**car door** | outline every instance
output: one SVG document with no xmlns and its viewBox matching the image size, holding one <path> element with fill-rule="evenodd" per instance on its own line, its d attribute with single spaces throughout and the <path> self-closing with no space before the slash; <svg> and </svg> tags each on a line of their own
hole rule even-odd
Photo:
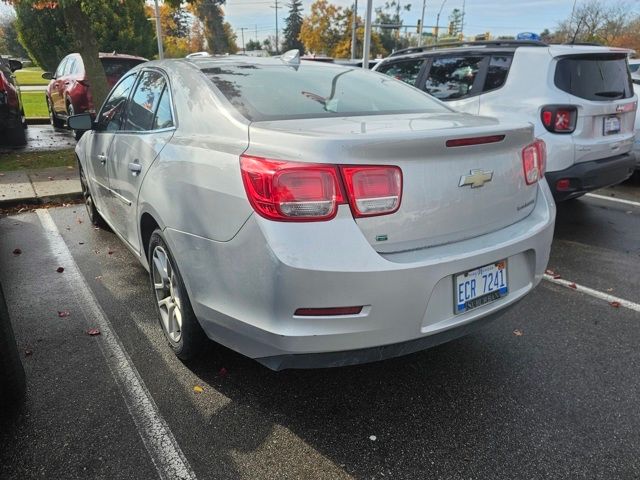
<svg viewBox="0 0 640 480">
<path fill-rule="evenodd" d="M 453 108 L 460 111 L 477 115 L 480 107 L 480 96 L 486 73 L 486 68 L 489 58 L 484 55 L 476 53 L 472 54 L 456 54 L 437 56 L 433 58 L 428 72 L 420 87 L 433 96 L 448 103 Z"/>
<path fill-rule="evenodd" d="M 114 138 L 108 167 L 108 171 L 112 193 L 109 210 L 113 212 L 112 226 L 130 245 L 135 250 L 139 252 L 137 212 L 137 198 L 143 180 L 149 168 L 174 133 L 174 117 L 169 84 L 164 73 L 156 69 L 144 69 L 140 75 L 133 93 L 128 104 L 123 129 Z"/>
<path fill-rule="evenodd" d="M 62 84 L 65 68 L 70 57 L 68 56 L 62 60 L 58 66 L 54 75 L 49 94 L 50 94 L 51 105 L 53 109 L 56 113 L 62 113 L 60 105 L 65 103 L 61 99 L 60 88 Z"/>
<path fill-rule="evenodd" d="M 109 199 L 114 195 L 111 190 L 108 169 L 111 159 L 112 143 L 117 132 L 121 129 L 128 100 L 135 83 L 137 75 L 134 73 L 123 78 L 121 82 L 114 88 L 103 105 L 97 118 L 95 129 L 84 134 L 92 136 L 88 139 L 88 170 L 89 180 L 92 186 L 92 192 L 98 209 L 107 222 L 112 223 L 113 213 L 110 209 Z"/>
</svg>

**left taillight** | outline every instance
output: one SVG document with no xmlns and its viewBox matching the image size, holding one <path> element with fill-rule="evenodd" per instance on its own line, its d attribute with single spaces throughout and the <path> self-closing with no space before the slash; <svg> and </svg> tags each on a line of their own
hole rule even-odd
<svg viewBox="0 0 640 480">
<path fill-rule="evenodd" d="M 548 105 L 541 108 L 541 119 L 542 123 L 547 130 L 552 133 L 569 134 L 574 132 L 576 127 L 578 112 L 576 106 L 560 106 Z"/>
<path fill-rule="evenodd" d="M 282 221 L 319 221 L 333 219 L 337 213 L 338 205 L 344 202 L 336 165 L 312 164 L 278 161 L 257 157 L 242 155 L 240 160 L 243 182 L 250 202 L 255 211 L 265 218 Z"/>
<path fill-rule="evenodd" d="M 348 203 L 355 218 L 391 214 L 398 210 L 402 195 L 402 175 L 399 167 L 390 166 L 312 164 L 275 160 L 241 154 L 240 160 L 243 183 L 250 203 L 257 213 L 268 219 L 282 221 L 318 221 L 329 220 L 335 217 L 340 204 Z"/>
<path fill-rule="evenodd" d="M 525 180 L 528 186 L 534 184 L 544 176 L 546 168 L 546 145 L 544 141 L 537 138 L 533 143 L 525 147 L 522 151 L 522 158 Z"/>
</svg>

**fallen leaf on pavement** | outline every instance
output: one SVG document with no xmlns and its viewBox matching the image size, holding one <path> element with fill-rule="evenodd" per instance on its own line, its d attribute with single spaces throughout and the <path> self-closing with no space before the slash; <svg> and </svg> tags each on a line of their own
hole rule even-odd
<svg viewBox="0 0 640 480">
<path fill-rule="evenodd" d="M 82 219 L 78 217 L 76 220 L 78 224 L 82 224 L 83 223 Z"/>
<path fill-rule="evenodd" d="M 95 279 L 97 280 L 101 280 L 102 278 L 102 276 L 100 275 L 98 276 L 96 276 Z"/>
<path fill-rule="evenodd" d="M 224 367 L 222 367 L 221 369 L 220 367 L 219 373 L 218 371 L 219 376 L 224 377 L 228 374 L 228 370 Z"/>
<path fill-rule="evenodd" d="M 376 439 L 378 438 L 374 435 L 370 435 L 372 436 L 369 436 L 369 440 L 374 441 L 378 440 Z"/>
<path fill-rule="evenodd" d="M 5 176 L 5 174 L 4 173 L 0 173 L 0 177 Z"/>
<path fill-rule="evenodd" d="M 100 330 L 97 328 L 92 328 L 86 331 L 86 333 L 90 336 L 96 336 L 101 334 Z"/>
<path fill-rule="evenodd" d="M 48 176 L 49 181 L 50 180 L 54 180 L 54 177 L 50 176 Z"/>
<path fill-rule="evenodd" d="M 64 272 L 64 268 L 60 266 L 61 267 L 59 267 L 55 270 L 59 273 L 60 273 Z"/>
<path fill-rule="evenodd" d="M 193 391 L 196 393 L 203 393 L 204 390 L 202 386 L 197 385 L 193 387 Z"/>
<path fill-rule="evenodd" d="M 610 305 L 615 308 L 619 308 L 620 306 L 620 302 L 616 301 L 612 301 L 611 303 L 610 301 Z"/>
<path fill-rule="evenodd" d="M 554 271 L 550 269 L 546 269 L 545 272 L 545 274 L 550 275 L 554 275 L 555 272 Z"/>
<path fill-rule="evenodd" d="M 13 254 L 16 255 L 20 255 L 22 252 L 20 248 L 17 248 L 13 250 Z"/>
<path fill-rule="evenodd" d="M 31 356 L 33 353 L 34 352 L 30 349 L 25 349 L 24 353 L 25 355 L 25 357 Z"/>
<path fill-rule="evenodd" d="M 552 276 L 553 279 L 558 279 L 562 278 L 560 274 L 554 273 Z"/>
<path fill-rule="evenodd" d="M 613 288 L 607 288 L 606 291 L 608 292 L 612 292 L 613 290 Z"/>
<path fill-rule="evenodd" d="M 577 289 L 577 285 L 575 283 L 571 283 L 567 286 L 570 288 Z"/>
<path fill-rule="evenodd" d="M 523 332 L 519 329 L 515 329 L 513 332 L 514 335 L 517 336 L 523 336 Z"/>
<path fill-rule="evenodd" d="M 114 252 L 114 250 L 109 249 L 108 252 L 109 255 L 112 255 Z"/>
<path fill-rule="evenodd" d="M 67 310 L 63 310 L 65 311 L 58 311 L 58 315 L 61 319 L 62 318 L 70 316 L 70 312 Z"/>
</svg>

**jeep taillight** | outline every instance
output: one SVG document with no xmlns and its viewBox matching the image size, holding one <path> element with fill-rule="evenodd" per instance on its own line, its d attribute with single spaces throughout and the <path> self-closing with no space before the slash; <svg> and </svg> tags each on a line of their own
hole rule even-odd
<svg viewBox="0 0 640 480">
<path fill-rule="evenodd" d="M 246 155 L 241 155 L 240 159 L 242 178 L 250 204 L 259 215 L 272 220 L 283 221 L 322 221 L 334 218 L 338 210 L 338 205 L 349 203 L 354 217 L 360 217 L 389 214 L 397 211 L 400 205 L 402 189 L 402 177 L 400 169 L 394 166 L 366 166 L 302 163 L 268 159 Z"/>
<path fill-rule="evenodd" d="M 527 185 L 532 185 L 541 179 L 544 175 L 546 168 L 546 146 L 543 140 L 536 139 L 533 143 L 525 147 L 522 151 L 522 158 L 525 180 Z"/>
<path fill-rule="evenodd" d="M 568 134 L 573 133 L 576 127 L 577 119 L 577 108 L 574 106 L 556 106 L 551 105 L 547 106 L 544 106 L 541 111 L 541 122 L 548 131 L 553 133 Z"/>
</svg>

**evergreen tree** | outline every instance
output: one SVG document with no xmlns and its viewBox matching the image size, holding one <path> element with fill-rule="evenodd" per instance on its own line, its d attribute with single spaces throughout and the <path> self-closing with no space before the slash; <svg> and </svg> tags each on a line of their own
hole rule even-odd
<svg viewBox="0 0 640 480">
<path fill-rule="evenodd" d="M 299 39 L 303 20 L 302 13 L 302 0 L 291 0 L 288 6 L 289 8 L 289 14 L 285 21 L 285 27 L 283 31 L 284 38 L 281 50 L 286 51 L 294 49 L 298 49 L 302 55 L 305 52 L 303 42 Z"/>
</svg>

